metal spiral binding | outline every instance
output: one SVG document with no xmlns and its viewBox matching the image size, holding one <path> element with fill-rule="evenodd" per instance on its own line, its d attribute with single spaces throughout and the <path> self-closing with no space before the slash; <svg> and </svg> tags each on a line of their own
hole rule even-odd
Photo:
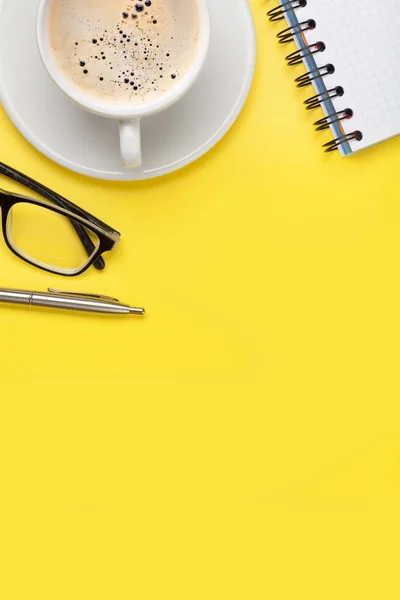
<svg viewBox="0 0 400 600">
<path fill-rule="evenodd" d="M 279 5 L 268 11 L 267 15 L 271 22 L 279 21 L 285 19 L 286 14 L 307 6 L 307 0 L 283 0 Z M 313 30 L 318 26 L 314 19 L 309 19 L 287 28 L 276 35 L 281 45 L 295 40 L 296 36 L 301 35 L 308 30 Z M 322 79 L 334 73 L 335 66 L 329 63 L 307 72 L 295 79 L 296 87 L 302 88 L 312 84 L 315 80 Z M 286 59 L 288 66 L 295 66 L 302 63 L 308 57 L 320 52 L 324 52 L 326 48 L 324 42 L 320 41 L 300 49 L 288 55 Z M 313 96 L 304 102 L 307 110 L 312 110 L 320 106 L 325 102 L 344 95 L 344 89 L 340 85 Z M 317 131 L 322 131 L 330 128 L 330 126 L 353 117 L 353 109 L 348 108 L 331 114 L 313 123 Z M 338 150 L 340 146 L 354 140 L 361 141 L 364 135 L 359 130 L 343 135 L 323 145 L 325 152 L 332 152 Z"/>
<path fill-rule="evenodd" d="M 299 88 L 304 87 L 311 85 L 313 81 L 324 77 L 335 72 L 335 68 L 333 64 L 328 64 L 308 72 L 296 78 L 295 82 Z"/>
<path fill-rule="evenodd" d="M 328 129 L 333 124 L 352 117 L 354 112 L 348 108 L 342 111 L 331 114 L 326 117 L 319 120 L 314 123 L 316 131 L 322 131 Z"/>
<path fill-rule="evenodd" d="M 277 34 L 278 39 L 280 44 L 288 43 L 293 41 L 295 35 L 307 30 L 313 30 L 316 26 L 316 22 L 312 19 L 305 21 L 298 24 L 298 25 L 289 27 Z"/>
<path fill-rule="evenodd" d="M 361 131 L 355 131 L 351 133 L 346 134 L 327 143 L 322 146 L 327 149 L 324 152 L 329 153 L 335 151 L 339 148 L 340 145 L 347 143 L 353 140 L 361 141 L 363 139 L 363 135 Z"/>
<path fill-rule="evenodd" d="M 272 22 L 284 19 L 285 13 L 296 10 L 297 8 L 301 8 L 307 6 L 307 0 L 291 0 L 284 2 L 267 13 L 270 21 Z"/>
<path fill-rule="evenodd" d="M 319 52 L 324 52 L 326 47 L 324 43 L 319 41 L 303 49 L 298 50 L 286 56 L 286 61 L 287 59 L 288 66 L 294 66 L 298 64 L 301 64 L 306 57 Z"/>
<path fill-rule="evenodd" d="M 334 99 L 336 97 L 340 97 L 344 95 L 344 89 L 340 86 L 335 87 L 319 94 L 313 96 L 305 101 L 304 102 L 307 110 L 312 110 L 320 106 L 328 100 Z"/>
</svg>

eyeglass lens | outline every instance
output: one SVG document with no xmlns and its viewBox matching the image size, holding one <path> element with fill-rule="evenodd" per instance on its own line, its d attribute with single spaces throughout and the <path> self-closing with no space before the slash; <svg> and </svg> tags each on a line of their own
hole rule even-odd
<svg viewBox="0 0 400 600">
<path fill-rule="evenodd" d="M 53 211 L 34 204 L 21 202 L 14 205 L 8 214 L 7 225 L 7 235 L 9 242 L 17 253 L 40 266 L 61 272 L 78 271 L 86 266 L 97 250 L 100 242 L 96 234 L 84 227 L 95 247 L 92 255 L 88 256 L 76 232 L 70 219 Z"/>
</svg>

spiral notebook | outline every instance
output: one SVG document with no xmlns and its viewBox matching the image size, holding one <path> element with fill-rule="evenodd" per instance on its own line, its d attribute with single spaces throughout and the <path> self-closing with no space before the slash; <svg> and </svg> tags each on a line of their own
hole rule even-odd
<svg viewBox="0 0 400 600">
<path fill-rule="evenodd" d="M 279 4 L 267 13 L 271 21 L 287 21 L 285 29 L 278 34 L 280 43 L 296 42 L 297 50 L 287 56 L 288 65 L 304 64 L 307 72 L 297 77 L 296 82 L 299 87 L 310 85 L 314 87 L 313 95 L 305 102 L 308 110 L 321 106 L 325 116 L 314 124 L 317 130 L 331 129 L 333 140 L 324 146 L 328 152 L 338 149 L 343 156 L 347 156 L 400 134 L 400 0 L 279 0 Z"/>
</svg>

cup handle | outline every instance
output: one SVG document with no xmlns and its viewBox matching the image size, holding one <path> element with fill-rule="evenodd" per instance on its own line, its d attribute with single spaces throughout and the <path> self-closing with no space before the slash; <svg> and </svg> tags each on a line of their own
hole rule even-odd
<svg viewBox="0 0 400 600">
<path fill-rule="evenodd" d="M 135 119 L 133 120 L 121 120 L 119 124 L 120 130 L 120 143 L 122 162 L 125 168 L 132 168 L 139 167 L 142 163 L 141 140 L 141 136 L 140 119 Z"/>
</svg>

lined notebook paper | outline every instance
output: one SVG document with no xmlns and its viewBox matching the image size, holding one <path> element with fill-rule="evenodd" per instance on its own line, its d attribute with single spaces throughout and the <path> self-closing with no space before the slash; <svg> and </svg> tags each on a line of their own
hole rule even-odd
<svg viewBox="0 0 400 600">
<path fill-rule="evenodd" d="M 313 100 L 320 103 L 330 125 L 335 141 L 327 149 L 339 149 L 345 156 L 400 134 L 400 0 L 306 0 L 280 0 L 280 6 L 269 13 L 273 21 L 285 18 L 298 48 L 298 52 L 313 80 L 314 92 L 318 97 Z M 334 73 L 331 69 L 323 69 L 327 65 L 333 65 Z"/>
</svg>

